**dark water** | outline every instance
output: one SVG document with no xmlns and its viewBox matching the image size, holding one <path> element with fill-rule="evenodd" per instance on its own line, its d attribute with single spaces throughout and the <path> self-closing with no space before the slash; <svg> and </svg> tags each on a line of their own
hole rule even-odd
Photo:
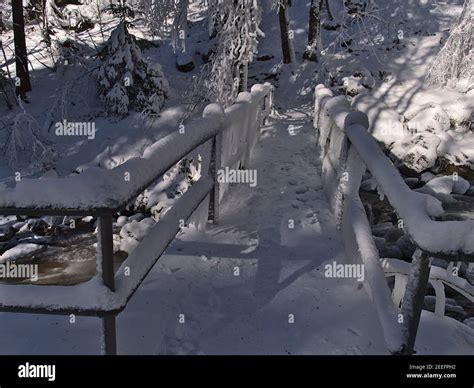
<svg viewBox="0 0 474 388">
<path fill-rule="evenodd" d="M 8 278 L 0 279 L 0 283 L 17 284 L 56 285 L 73 285 L 90 280 L 96 273 L 96 248 L 94 244 L 97 242 L 97 237 L 93 232 L 85 230 L 79 230 L 73 234 L 58 237 L 46 246 L 46 249 L 37 255 L 33 255 L 17 259 L 10 262 L 17 264 L 36 264 L 38 269 L 38 280 L 33 282 L 29 279 L 18 279 Z M 128 255 L 124 252 L 117 252 L 114 256 L 114 265 L 116 270 Z"/>
</svg>

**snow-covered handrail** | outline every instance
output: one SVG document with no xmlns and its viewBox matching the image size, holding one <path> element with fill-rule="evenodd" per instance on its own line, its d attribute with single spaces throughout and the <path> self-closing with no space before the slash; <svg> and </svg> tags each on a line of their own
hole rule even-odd
<svg viewBox="0 0 474 388">
<path fill-rule="evenodd" d="M 98 216 L 97 273 L 89 282 L 72 286 L 0 285 L 0 311 L 51 314 L 70 314 L 96 316 L 103 318 L 103 354 L 115 354 L 115 318 L 126 306 L 129 300 L 179 231 L 182 225 L 205 200 L 209 199 L 209 219 L 216 223 L 224 190 L 223 184 L 217 179 L 219 169 L 237 163 L 239 167 L 247 164 L 256 141 L 260 126 L 271 112 L 273 87 L 268 83 L 262 85 L 254 85 L 249 93 L 241 93 L 235 104 L 226 110 L 216 104 L 210 104 L 204 110 L 202 118 L 186 123 L 185 136 L 177 131 L 156 142 L 146 150 L 141 158 L 134 158 L 111 170 L 90 169 L 79 175 L 64 178 L 22 179 L 14 188 L 0 187 L 0 215 L 89 215 Z M 207 142 L 212 142 L 208 165 L 202 168 L 204 173 L 177 201 L 164 215 L 131 253 L 118 270 L 114 272 L 113 257 L 113 216 L 188 154 Z M 232 159 L 228 154 L 232 150 Z"/>
<path fill-rule="evenodd" d="M 430 273 L 430 256 L 454 256 L 457 261 L 474 261 L 474 221 L 437 221 L 431 218 L 442 214 L 443 210 L 440 202 L 432 196 L 412 191 L 406 184 L 398 171 L 369 132 L 369 120 L 363 112 L 351 111 L 350 105 L 344 96 L 333 97 L 332 92 L 322 84 L 315 88 L 314 119 L 318 142 L 321 151 L 323 184 L 338 226 L 342 231 L 346 250 L 349 256 L 364 263 L 366 274 L 366 288 L 371 296 L 380 319 L 389 350 L 393 353 L 413 353 L 425 293 Z M 417 247 L 411 266 L 401 314 L 392 302 L 391 293 L 379 260 L 379 255 L 364 208 L 359 196 L 359 190 L 364 173 L 368 169 L 396 212 L 403 221 L 405 230 Z M 401 326 L 400 319 L 405 323 Z"/>
<path fill-rule="evenodd" d="M 474 255 L 474 221 L 436 221 L 430 217 L 442 215 L 443 208 L 440 201 L 429 195 L 411 190 L 404 181 L 397 169 L 383 151 L 374 138 L 367 130 L 368 120 L 366 115 L 350 111 L 349 105 L 344 96 L 332 97 L 332 92 L 320 84 L 316 88 L 316 101 L 319 111 L 315 119 L 315 126 L 319 126 L 319 146 L 324 147 L 332 127 L 326 125 L 324 121 L 331 120 L 340 131 L 334 131 L 345 133 L 332 135 L 346 137 L 355 148 L 360 158 L 369 170 L 394 209 L 403 221 L 407 232 L 419 247 L 433 255 Z M 337 144 L 338 151 L 342 145 Z M 465 260 L 473 261 L 472 257 Z M 328 152 L 323 152 L 325 157 Z"/>
<path fill-rule="evenodd" d="M 159 140 L 149 147 L 140 158 L 133 158 L 110 170 L 99 168 L 90 168 L 78 175 L 77 174 L 66 177 L 33 179 L 23 178 L 12 188 L 0 185 L 0 214 L 60 214 L 80 215 L 85 214 L 100 214 L 120 211 L 137 196 L 184 157 L 192 151 L 225 130 L 229 124 L 221 107 L 216 104 L 211 104 L 206 107 L 203 117 L 186 123 L 185 135 L 178 131 L 172 133 Z M 254 85 L 250 93 L 243 93 L 251 106 L 260 106 L 261 101 L 271 97 L 272 86 L 267 83 L 263 85 Z M 268 103 L 267 107 L 258 112 L 268 115 Z"/>
<path fill-rule="evenodd" d="M 430 217 L 442 215 L 443 211 L 441 202 L 432 196 L 411 190 L 406 184 L 398 171 L 384 154 L 382 150 L 373 137 L 363 127 L 355 125 L 347 125 L 346 130 L 347 136 L 357 150 L 360 157 L 370 171 L 379 186 L 403 222 L 407 232 L 415 243 L 422 249 L 432 255 L 446 254 L 451 255 L 474 255 L 474 221 L 470 220 L 460 221 L 435 221 Z"/>
</svg>

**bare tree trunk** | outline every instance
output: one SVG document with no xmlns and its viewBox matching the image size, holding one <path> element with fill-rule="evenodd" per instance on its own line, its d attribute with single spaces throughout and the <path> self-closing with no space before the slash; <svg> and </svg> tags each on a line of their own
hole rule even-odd
<svg viewBox="0 0 474 388">
<path fill-rule="evenodd" d="M 12 13 L 14 36 L 15 52 L 16 74 L 17 79 L 16 86 L 16 94 L 22 98 L 25 98 L 27 92 L 31 91 L 31 86 L 28 68 L 27 50 L 25 36 L 25 28 L 23 10 L 22 0 L 12 0 Z"/>
<path fill-rule="evenodd" d="M 320 29 L 321 23 L 321 13 L 323 2 L 323 0 L 311 0 L 311 4 L 310 8 L 309 17 L 308 44 L 303 56 L 303 58 L 308 60 L 318 62 L 318 55 L 321 49 L 321 33 Z"/>
<path fill-rule="evenodd" d="M 283 63 L 287 64 L 295 62 L 295 57 L 293 45 L 292 40 L 290 36 L 289 25 L 289 18 L 288 9 L 291 5 L 291 0 L 281 0 L 279 7 L 279 19 L 280 29 L 281 41 L 283 56 Z"/>
</svg>

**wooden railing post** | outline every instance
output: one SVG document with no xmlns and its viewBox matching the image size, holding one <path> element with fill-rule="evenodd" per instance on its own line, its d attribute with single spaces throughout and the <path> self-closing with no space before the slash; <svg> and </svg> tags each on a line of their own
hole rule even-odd
<svg viewBox="0 0 474 388">
<path fill-rule="evenodd" d="M 427 253 L 418 248 L 413 255 L 410 272 L 406 288 L 404 299 L 402 303 L 402 313 L 404 325 L 404 345 L 403 354 L 414 354 L 415 343 L 425 297 L 431 266 L 431 259 Z"/>
<path fill-rule="evenodd" d="M 113 220 L 111 214 L 99 216 L 99 226 L 98 233 L 100 252 L 99 251 L 100 256 L 102 277 L 104 285 L 112 291 L 115 291 L 115 286 L 114 275 L 115 277 L 113 258 Z M 108 315 L 102 318 L 102 354 L 109 355 L 116 355 L 116 334 L 115 315 Z"/>
<path fill-rule="evenodd" d="M 221 187 L 220 183 L 217 178 L 218 171 L 221 169 L 221 153 L 222 137 L 220 134 L 215 136 L 212 142 L 212 146 L 211 157 L 209 168 L 209 175 L 214 177 L 214 186 L 210 194 L 209 203 L 209 219 L 212 223 L 217 224 L 219 219 L 219 208 Z"/>
<path fill-rule="evenodd" d="M 262 121 L 262 125 L 266 125 L 268 122 L 268 117 L 271 113 L 272 112 L 273 100 L 273 87 L 271 87 L 269 93 L 264 97 L 263 102 L 263 107 L 264 117 Z M 268 114 L 265 113 L 268 111 Z"/>
<path fill-rule="evenodd" d="M 210 194 L 208 216 L 208 220 L 215 224 L 217 224 L 219 217 L 220 193 L 221 187 L 217 177 L 219 171 L 222 167 L 222 130 L 212 139 L 212 145 L 209 166 L 209 175 L 214 178 L 214 186 Z M 218 104 L 210 104 L 203 110 L 203 118 L 211 118 L 219 121 L 221 126 L 224 126 L 225 112 L 222 106 Z"/>
</svg>

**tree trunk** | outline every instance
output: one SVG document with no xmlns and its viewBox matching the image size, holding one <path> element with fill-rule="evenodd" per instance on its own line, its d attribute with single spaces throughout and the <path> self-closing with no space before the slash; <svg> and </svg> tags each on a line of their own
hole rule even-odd
<svg viewBox="0 0 474 388">
<path fill-rule="evenodd" d="M 291 40 L 289 29 L 289 18 L 288 9 L 291 4 L 291 0 L 281 0 L 279 7 L 279 19 L 280 29 L 281 41 L 283 56 L 283 63 L 287 64 L 295 62 L 294 56 L 295 57 L 292 39 Z"/>
<path fill-rule="evenodd" d="M 311 4 L 310 8 L 309 17 L 308 44 L 303 56 L 303 58 L 308 60 L 318 62 L 318 55 L 321 49 L 321 35 L 320 31 L 321 19 L 321 13 L 323 2 L 323 0 L 311 0 Z"/>
<path fill-rule="evenodd" d="M 27 51 L 25 37 L 25 30 L 23 10 L 22 0 L 12 0 L 12 14 L 14 35 L 15 53 L 16 75 L 17 79 L 16 86 L 16 94 L 22 98 L 25 98 L 27 92 L 31 91 L 31 86 L 28 67 Z"/>
<path fill-rule="evenodd" d="M 247 92 L 248 90 L 248 62 L 246 61 L 240 65 L 240 77 L 239 88 L 239 92 Z"/>
</svg>

